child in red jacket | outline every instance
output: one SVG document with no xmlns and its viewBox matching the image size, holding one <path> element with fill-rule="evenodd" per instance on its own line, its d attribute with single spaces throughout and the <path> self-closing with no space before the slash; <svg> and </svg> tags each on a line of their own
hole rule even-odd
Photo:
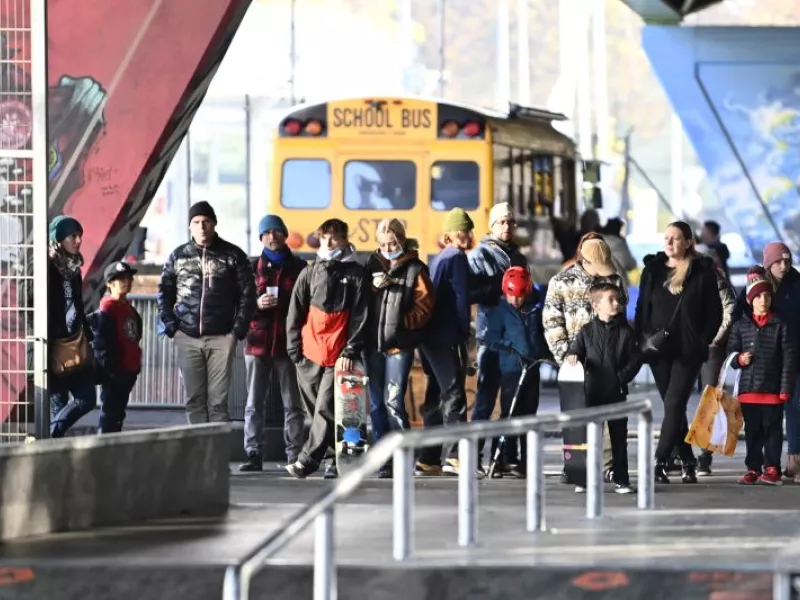
<svg viewBox="0 0 800 600">
<path fill-rule="evenodd" d="M 121 432 L 129 397 L 141 369 L 142 352 L 140 346 L 142 335 L 142 319 L 133 306 L 128 302 L 127 297 L 132 288 L 133 276 L 137 271 L 124 262 L 111 263 L 104 273 L 106 285 L 110 293 L 102 298 L 99 309 L 92 316 L 92 327 L 94 335 L 93 345 L 95 364 L 101 385 L 101 413 L 99 421 L 99 433 Z"/>
<path fill-rule="evenodd" d="M 747 451 L 745 463 L 748 470 L 739 483 L 750 485 L 760 482 L 769 485 L 781 485 L 780 467 L 783 438 L 783 405 L 791 398 L 797 371 L 796 358 L 796 343 L 786 323 L 772 311 L 773 286 L 762 267 L 753 267 L 748 274 L 746 293 L 747 302 L 752 306 L 752 316 L 744 315 L 734 323 L 728 345 L 728 353 L 738 353 L 731 366 L 741 369 L 738 387 L 739 399 L 744 419 Z"/>
</svg>

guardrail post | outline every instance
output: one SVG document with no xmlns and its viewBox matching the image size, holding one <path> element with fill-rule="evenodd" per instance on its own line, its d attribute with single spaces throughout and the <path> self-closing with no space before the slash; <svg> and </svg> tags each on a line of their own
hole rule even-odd
<svg viewBox="0 0 800 600">
<path fill-rule="evenodd" d="M 534 430 L 527 433 L 527 525 L 527 531 L 533 532 L 546 530 L 545 519 L 545 489 L 544 466 L 544 450 L 543 443 L 544 439 L 540 432 Z"/>
<path fill-rule="evenodd" d="M 223 600 L 248 600 L 247 584 L 243 582 L 240 566 L 235 565 L 231 565 L 226 568 L 223 586 Z"/>
<path fill-rule="evenodd" d="M 603 421 L 589 423 L 587 427 L 588 456 L 587 465 L 587 493 L 586 516 L 590 519 L 601 518 L 603 511 L 603 499 L 604 487 L 602 458 L 603 454 L 603 440 L 602 432 L 604 425 Z"/>
<path fill-rule="evenodd" d="M 773 600 L 791 600 L 792 596 L 792 578 L 789 573 L 781 572 L 776 572 L 773 576 L 773 592 L 772 596 Z"/>
<path fill-rule="evenodd" d="M 336 588 L 334 542 L 334 509 L 333 504 L 319 515 L 315 521 L 314 564 L 313 600 L 334 600 L 336 596 Z"/>
<path fill-rule="evenodd" d="M 477 441 L 462 438 L 458 443 L 459 476 L 458 486 L 459 490 L 458 499 L 458 542 L 461 547 L 472 547 L 476 543 L 477 518 Z"/>
<path fill-rule="evenodd" d="M 637 503 L 639 509 L 648 510 L 654 508 L 654 467 L 652 411 L 647 411 L 638 415 L 638 486 Z"/>
<path fill-rule="evenodd" d="M 393 508 L 394 512 L 393 527 L 393 555 L 395 560 L 402 561 L 408 559 L 412 552 L 412 534 L 414 493 L 413 472 L 414 448 L 399 448 L 394 452 L 393 463 Z"/>
</svg>

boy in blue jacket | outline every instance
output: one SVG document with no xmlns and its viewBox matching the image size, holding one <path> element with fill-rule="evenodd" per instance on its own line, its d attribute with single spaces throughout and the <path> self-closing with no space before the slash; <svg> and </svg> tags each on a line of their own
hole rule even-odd
<svg viewBox="0 0 800 600">
<path fill-rule="evenodd" d="M 530 276 L 526 269 L 516 266 L 505 270 L 502 282 L 503 295 L 498 304 L 488 315 L 486 338 L 487 347 L 498 353 L 501 378 L 501 418 L 535 415 L 538 409 L 540 376 L 538 368 L 529 369 L 520 387 L 523 363 L 531 363 L 538 358 L 541 335 L 541 317 L 538 295 L 533 288 Z M 524 478 L 526 473 L 526 440 L 524 436 L 519 438 L 520 452 L 517 456 L 517 438 L 506 436 L 505 454 L 497 468 L 498 473 L 508 473 L 519 478 Z M 510 414 L 511 403 L 519 385 L 519 394 L 513 415 Z"/>
</svg>

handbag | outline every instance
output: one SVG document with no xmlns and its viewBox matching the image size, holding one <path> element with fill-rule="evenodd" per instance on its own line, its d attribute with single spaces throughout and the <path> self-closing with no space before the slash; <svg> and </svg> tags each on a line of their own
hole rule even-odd
<svg viewBox="0 0 800 600">
<path fill-rule="evenodd" d="M 644 356 L 651 358 L 663 353 L 667 346 L 671 329 L 679 313 L 684 298 L 683 294 L 678 302 L 666 327 L 649 334 L 644 335 L 641 344 L 641 351 Z"/>
<path fill-rule="evenodd" d="M 91 366 L 93 362 L 93 355 L 90 343 L 82 326 L 78 332 L 65 338 L 55 340 L 51 342 L 50 357 L 50 373 L 57 376 L 65 376 L 84 368 Z"/>
</svg>

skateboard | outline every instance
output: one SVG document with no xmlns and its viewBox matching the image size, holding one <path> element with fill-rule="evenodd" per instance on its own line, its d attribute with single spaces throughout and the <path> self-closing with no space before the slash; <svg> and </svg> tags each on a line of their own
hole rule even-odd
<svg viewBox="0 0 800 600">
<path fill-rule="evenodd" d="M 586 487 L 586 478 L 587 438 L 586 427 L 563 429 L 563 455 L 566 477 L 569 484 Z M 582 364 L 578 363 L 574 366 L 565 363 L 560 369 L 558 375 L 558 381 L 560 404 L 561 411 L 569 411 L 587 407 L 584 384 L 585 373 Z"/>
<path fill-rule="evenodd" d="M 344 475 L 356 467 L 361 457 L 368 449 L 367 427 L 368 411 L 367 386 L 368 380 L 361 362 L 354 360 L 352 371 L 335 370 L 334 375 L 335 452 L 337 469 L 340 475 Z"/>
</svg>

